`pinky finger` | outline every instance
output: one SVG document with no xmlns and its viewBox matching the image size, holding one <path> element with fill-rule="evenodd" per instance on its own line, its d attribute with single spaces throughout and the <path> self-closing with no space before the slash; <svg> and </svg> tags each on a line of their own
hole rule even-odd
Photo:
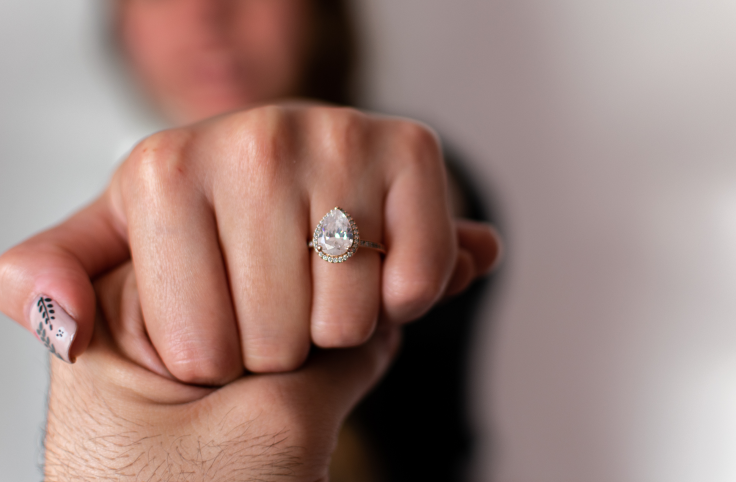
<svg viewBox="0 0 736 482">
<path fill-rule="evenodd" d="M 453 296 L 463 291 L 477 278 L 493 271 L 501 262 L 503 258 L 503 244 L 497 230 L 489 224 L 466 220 L 456 220 L 456 229 L 459 247 L 453 272 L 447 287 L 444 297 Z"/>
<path fill-rule="evenodd" d="M 470 252 L 461 248 L 458 251 L 455 267 L 445 292 L 444 297 L 451 297 L 464 291 L 476 277 L 476 273 L 474 265 L 474 261 Z"/>
</svg>

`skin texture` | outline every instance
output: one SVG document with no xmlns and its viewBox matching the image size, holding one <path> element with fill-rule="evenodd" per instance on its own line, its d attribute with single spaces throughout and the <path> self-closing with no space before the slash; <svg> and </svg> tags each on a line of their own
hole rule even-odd
<svg viewBox="0 0 736 482">
<path fill-rule="evenodd" d="M 155 106 L 179 128 L 156 134 L 143 141 L 117 171 L 108 189 L 99 199 L 60 225 L 26 241 L 0 257 L 0 309 L 29 330 L 28 312 L 41 294 L 48 296 L 78 324 L 69 358 L 82 356 L 73 368 L 53 358 L 46 446 L 46 480 L 325 480 L 338 428 L 349 410 L 386 369 L 399 341 L 396 326 L 420 316 L 442 297 L 460 292 L 476 277 L 486 273 L 499 258 L 498 237 L 489 225 L 453 220 L 448 207 L 445 173 L 435 134 L 418 123 L 308 103 L 290 104 L 275 100 L 299 94 L 302 74 L 312 52 L 312 3 L 306 0 L 119 0 L 116 26 L 121 50 Z M 342 265 L 329 265 L 306 249 L 306 241 L 320 218 L 338 203 L 355 217 L 365 239 L 384 242 L 390 249 L 385 259 L 366 249 Z M 304 365 L 311 343 L 327 348 L 361 347 L 316 353 Z M 294 371 L 290 373 L 242 377 L 244 367 L 254 372 Z M 182 384 L 227 385 L 220 389 Z"/>
<path fill-rule="evenodd" d="M 74 360 L 86 350 L 94 329 L 95 297 L 90 281 L 132 257 L 141 287 L 145 327 L 170 376 L 189 383 L 220 385 L 237 378 L 245 368 L 254 372 L 289 371 L 305 361 L 311 341 L 322 347 L 350 347 L 367 341 L 379 321 L 403 323 L 421 316 L 441 295 L 454 294 L 491 267 L 499 252 L 498 238 L 489 226 L 465 222 L 454 225 L 448 210 L 445 174 L 435 134 L 418 123 L 307 103 L 278 103 L 249 109 L 242 106 L 295 93 L 309 53 L 312 3 L 304 0 L 119 0 L 117 10 L 119 44 L 152 100 L 175 122 L 189 122 L 240 107 L 238 112 L 153 135 L 141 143 L 119 169 L 105 195 L 70 220 L 19 245 L 0 257 L 0 309 L 27 329 L 36 330 L 27 316 L 39 296 L 49 297 L 78 324 L 67 359 Z M 323 215 L 338 203 L 355 217 L 364 239 L 386 243 L 391 249 L 383 264 L 379 255 L 365 250 L 343 265 L 328 265 L 310 254 L 302 245 Z"/>
<path fill-rule="evenodd" d="M 86 480 L 139 480 L 236 481 L 249 480 L 272 481 L 327 481 L 330 456 L 336 443 L 338 428 L 351 408 L 387 369 L 399 345 L 398 329 L 382 330 L 361 348 L 316 353 L 304 367 L 292 373 L 252 376 L 240 379 L 221 389 L 210 389 L 186 385 L 155 374 L 156 368 L 131 362 L 122 351 L 118 335 L 141 323 L 133 271 L 129 263 L 97 282 L 102 313 L 86 356 L 73 367 L 53 359 L 46 448 L 45 481 Z M 137 346 L 146 346 L 146 340 L 141 338 Z"/>
<path fill-rule="evenodd" d="M 179 128 L 158 133 L 143 141 L 117 171 L 107 191 L 95 202 L 60 225 L 26 241 L 0 257 L 0 310 L 31 331 L 27 315 L 41 294 L 78 324 L 68 359 L 80 358 L 73 368 L 53 358 L 46 442 L 46 480 L 325 480 L 338 429 L 349 410 L 386 370 L 399 341 L 397 325 L 417 318 L 441 298 L 461 291 L 476 277 L 486 273 L 499 258 L 499 240 L 490 226 L 451 219 L 444 168 L 435 134 L 419 123 L 308 103 L 290 104 L 276 100 L 299 94 L 303 72 L 312 54 L 312 4 L 307 0 L 119 0 L 116 26 L 121 50 L 155 106 Z M 355 217 L 365 239 L 384 242 L 390 249 L 385 259 L 366 249 L 342 265 L 329 265 L 306 249 L 306 240 L 321 217 L 338 203 Z M 361 347 L 318 352 L 305 362 L 312 343 L 327 348 Z M 293 372 L 242 377 L 244 367 L 254 372 Z"/>
<path fill-rule="evenodd" d="M 498 241 L 489 226 L 468 222 L 454 223 L 449 212 L 444 167 L 435 136 L 427 128 L 412 121 L 369 115 L 350 109 L 310 104 L 286 104 L 251 109 L 188 127 L 162 132 L 143 141 L 117 171 L 107 192 L 92 205 L 62 225 L 11 250 L 0 259 L 0 309 L 29 328 L 24 316 L 39 291 L 56 300 L 80 324 L 72 355 L 81 354 L 92 334 L 95 296 L 89 280 L 127 260 L 131 250 L 141 296 L 144 327 L 169 374 L 187 383 L 221 385 L 239 377 L 244 367 L 253 372 L 292 371 L 304 362 L 312 343 L 325 348 L 354 347 L 368 340 L 380 321 L 399 325 L 421 316 L 444 295 L 456 293 L 490 268 L 498 256 Z M 320 218 L 334 206 L 336 198 L 355 217 L 364 239 L 386 242 L 389 250 L 383 261 L 378 253 L 364 249 L 344 264 L 327 264 L 305 246 Z"/>
</svg>

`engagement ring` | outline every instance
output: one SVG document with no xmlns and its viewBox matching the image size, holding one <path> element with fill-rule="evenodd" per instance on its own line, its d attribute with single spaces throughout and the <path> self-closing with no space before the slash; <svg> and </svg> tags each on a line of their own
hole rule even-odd
<svg viewBox="0 0 736 482">
<path fill-rule="evenodd" d="M 360 234 L 356 223 L 348 213 L 339 207 L 335 207 L 324 216 L 314 231 L 313 238 L 308 244 L 308 248 L 314 248 L 318 255 L 324 260 L 331 263 L 342 263 L 354 255 L 359 247 L 363 247 L 376 250 L 384 254 L 387 252 L 383 244 L 360 239 Z"/>
</svg>

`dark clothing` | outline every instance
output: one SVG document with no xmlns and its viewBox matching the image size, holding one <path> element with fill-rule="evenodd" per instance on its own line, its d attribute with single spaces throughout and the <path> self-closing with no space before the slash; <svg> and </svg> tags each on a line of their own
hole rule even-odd
<svg viewBox="0 0 736 482">
<path fill-rule="evenodd" d="M 469 424 L 467 414 L 467 383 L 469 346 L 480 301 L 488 294 L 492 279 L 486 279 L 475 283 L 469 290 L 439 305 L 423 318 L 405 327 L 402 350 L 388 374 L 367 398 L 356 409 L 353 420 L 381 461 L 381 471 L 386 477 L 386 482 L 439 481 L 461 481 L 465 479 L 464 471 L 473 449 L 473 431 Z M 471 179 L 450 156 L 446 155 L 449 169 L 464 191 L 467 203 L 467 217 L 478 220 L 492 220 L 488 213 L 487 205 L 472 184 Z"/>
</svg>

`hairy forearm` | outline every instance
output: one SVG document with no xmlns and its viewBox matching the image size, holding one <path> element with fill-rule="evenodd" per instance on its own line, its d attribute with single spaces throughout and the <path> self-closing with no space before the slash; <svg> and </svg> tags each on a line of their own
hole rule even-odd
<svg viewBox="0 0 736 482">
<path fill-rule="evenodd" d="M 157 481 L 182 480 L 194 482 L 211 481 L 273 480 L 290 475 L 299 467 L 298 450 L 287 445 L 287 432 L 264 432 L 256 419 L 245 419 L 239 415 L 213 412 L 207 403 L 198 402 L 169 405 L 145 403 L 123 390 L 113 389 L 97 377 L 92 381 L 84 367 L 76 366 L 72 368 L 53 363 L 46 441 L 45 473 L 47 482 L 100 480 L 129 481 Z"/>
<path fill-rule="evenodd" d="M 118 308 L 111 310 L 113 323 L 107 324 L 100 319 L 88 349 L 74 366 L 52 359 L 45 465 L 46 481 L 172 481 L 203 482 L 207 481 L 314 482 L 327 480 L 330 458 L 335 448 L 338 430 L 350 409 L 386 369 L 398 346 L 398 330 L 381 330 L 365 345 L 356 349 L 318 352 L 298 371 L 278 374 L 245 376 L 217 389 L 182 384 L 171 377 L 155 373 L 132 361 L 117 344 L 126 319 L 141 311 Z M 103 307 L 115 307 L 107 296 L 99 298 Z M 116 288 L 111 285 L 97 284 L 102 289 Z"/>
</svg>

